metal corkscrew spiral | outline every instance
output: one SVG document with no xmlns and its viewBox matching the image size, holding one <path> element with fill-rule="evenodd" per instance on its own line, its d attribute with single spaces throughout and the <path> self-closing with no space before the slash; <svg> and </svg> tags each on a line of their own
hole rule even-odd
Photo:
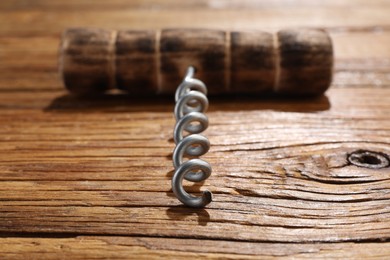
<svg viewBox="0 0 390 260">
<path fill-rule="evenodd" d="M 200 182 L 206 179 L 210 176 L 212 170 L 210 164 L 203 160 L 199 159 L 190 159 L 183 162 L 183 156 L 192 156 L 197 157 L 206 154 L 210 147 L 210 141 L 206 138 L 198 133 L 205 131 L 208 126 L 208 119 L 204 113 L 208 109 L 207 88 L 203 82 L 193 78 L 195 70 L 191 65 L 187 70 L 187 72 L 183 81 L 176 90 L 175 98 L 176 102 L 174 113 L 176 120 L 176 124 L 174 130 L 174 140 L 176 144 L 173 154 L 173 162 L 175 170 L 172 180 L 172 189 L 177 198 L 184 204 L 190 207 L 204 207 L 212 201 L 212 194 L 209 190 L 204 191 L 202 196 L 198 197 L 191 195 L 185 191 L 182 183 L 184 179 L 193 182 Z M 187 131 L 190 135 L 183 137 L 183 131 Z"/>
</svg>

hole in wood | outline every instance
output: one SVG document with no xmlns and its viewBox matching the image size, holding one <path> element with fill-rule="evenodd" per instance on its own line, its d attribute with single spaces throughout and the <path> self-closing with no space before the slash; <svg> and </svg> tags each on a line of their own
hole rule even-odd
<svg viewBox="0 0 390 260">
<path fill-rule="evenodd" d="M 388 167 L 390 163 L 389 157 L 385 154 L 380 152 L 376 152 L 364 150 L 359 150 L 352 153 L 348 156 L 348 160 L 350 163 L 359 167 L 378 169 Z"/>
</svg>

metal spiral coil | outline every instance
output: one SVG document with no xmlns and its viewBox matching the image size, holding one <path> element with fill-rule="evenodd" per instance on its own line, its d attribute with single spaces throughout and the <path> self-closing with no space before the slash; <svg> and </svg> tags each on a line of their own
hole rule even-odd
<svg viewBox="0 0 390 260">
<path fill-rule="evenodd" d="M 190 207 L 204 207 L 212 201 L 212 194 L 209 190 L 204 191 L 202 196 L 198 197 L 191 195 L 184 190 L 182 182 L 185 179 L 192 182 L 199 182 L 203 181 L 209 177 L 212 170 L 210 164 L 203 160 L 199 159 L 191 159 L 183 161 L 184 156 L 198 157 L 205 154 L 209 150 L 210 146 L 209 140 L 198 133 L 205 131 L 208 126 L 208 119 L 204 113 L 208 109 L 207 88 L 203 82 L 193 78 L 195 68 L 190 66 L 183 81 L 177 89 L 175 96 L 176 103 L 174 113 L 176 120 L 176 124 L 174 130 L 174 140 L 176 144 L 172 157 L 175 170 L 172 180 L 172 189 L 177 198 L 184 204 Z M 187 131 L 190 135 L 183 137 L 183 131 Z"/>
</svg>

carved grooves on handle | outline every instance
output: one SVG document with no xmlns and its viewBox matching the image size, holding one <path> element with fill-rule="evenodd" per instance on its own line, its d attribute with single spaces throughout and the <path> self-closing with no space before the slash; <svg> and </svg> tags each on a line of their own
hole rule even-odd
<svg viewBox="0 0 390 260">
<path fill-rule="evenodd" d="M 135 95 L 173 94 L 189 64 L 196 67 L 198 77 L 207 84 L 211 95 L 231 93 L 236 94 L 247 94 L 274 93 L 293 95 L 320 95 L 330 86 L 332 76 L 333 52 L 331 39 L 325 31 L 310 29 L 294 29 L 282 30 L 274 34 L 258 31 L 227 32 L 220 30 L 196 29 L 134 30 L 124 30 L 113 32 L 96 29 L 69 29 L 64 33 L 60 53 L 60 70 L 66 87 L 72 92 L 78 94 L 87 94 L 105 91 L 114 85 L 119 88 Z"/>
</svg>

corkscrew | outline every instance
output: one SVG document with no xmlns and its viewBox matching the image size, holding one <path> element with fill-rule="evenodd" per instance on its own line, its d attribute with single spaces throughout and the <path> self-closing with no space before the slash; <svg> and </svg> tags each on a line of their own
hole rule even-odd
<svg viewBox="0 0 390 260">
<path fill-rule="evenodd" d="M 198 157 L 207 153 L 210 147 L 210 141 L 206 138 L 198 133 L 205 131 L 208 126 L 208 119 L 204 114 L 208 108 L 207 89 L 205 84 L 200 80 L 193 78 L 195 72 L 195 68 L 191 66 L 187 68 L 187 72 L 183 81 L 176 90 L 175 97 L 176 103 L 174 113 L 176 120 L 176 124 L 174 130 L 174 140 L 176 144 L 172 157 L 175 170 L 172 180 L 172 189 L 177 198 L 184 204 L 190 207 L 204 207 L 212 201 L 212 194 L 209 190 L 204 191 L 202 196 L 198 197 L 191 195 L 185 191 L 182 183 L 184 179 L 193 182 L 199 182 L 203 181 L 209 177 L 212 170 L 210 164 L 203 160 L 199 159 L 191 159 L 183 161 L 184 156 Z M 183 137 L 183 131 L 187 131 L 190 135 Z"/>
</svg>

